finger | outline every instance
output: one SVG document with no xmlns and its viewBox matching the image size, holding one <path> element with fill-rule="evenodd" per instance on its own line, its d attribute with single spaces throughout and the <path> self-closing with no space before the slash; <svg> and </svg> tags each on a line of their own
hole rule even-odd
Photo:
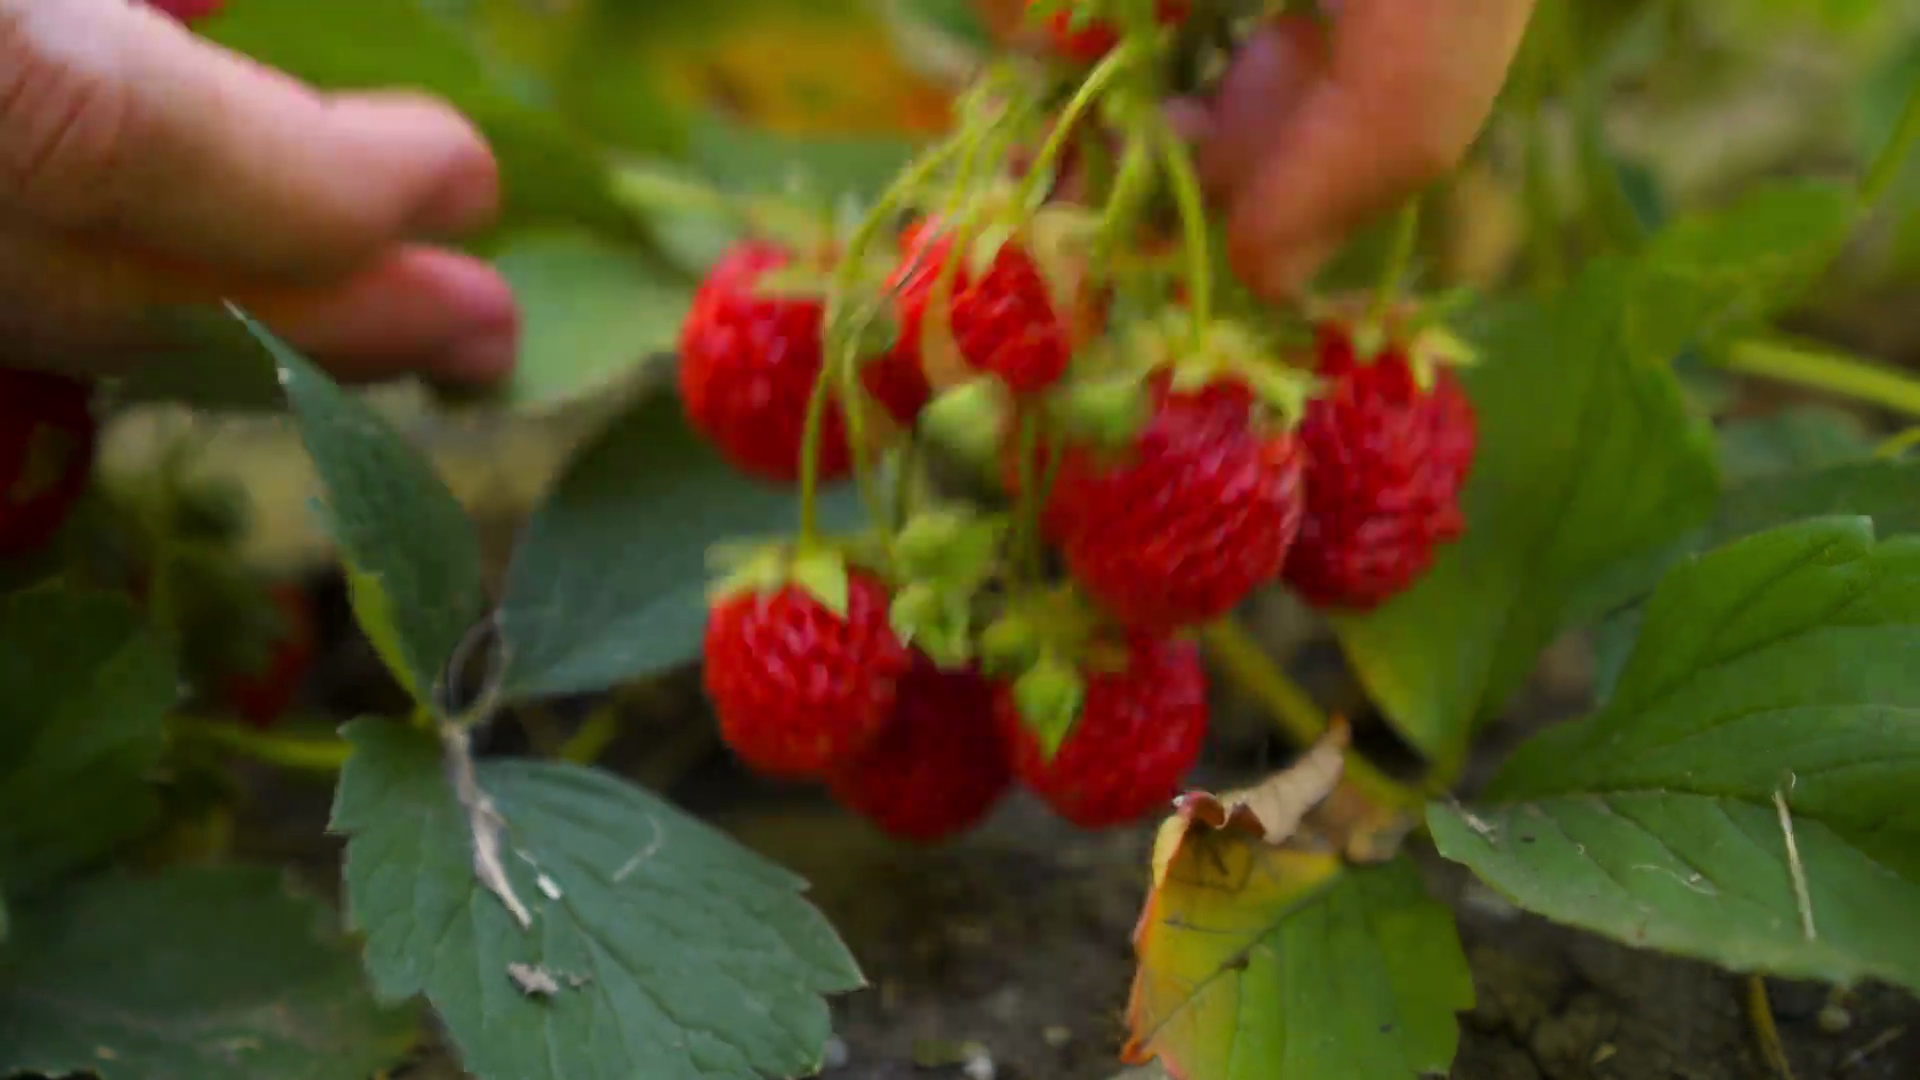
<svg viewBox="0 0 1920 1080">
<path fill-rule="evenodd" d="M 148 264 L 109 248 L 88 248 L 42 234 L 0 229 L 0 358 L 10 363 L 59 366 L 95 374 L 120 374 L 175 345 L 166 312 L 185 305 L 211 304 L 230 296 L 291 344 L 346 381 L 367 381 L 415 371 L 450 382 L 491 382 L 504 374 L 513 362 L 518 325 L 512 291 L 491 267 L 467 256 L 421 247 L 401 248 L 371 268 L 336 285 L 316 288 L 254 286 L 234 288 L 187 270 L 159 281 Z"/>
<path fill-rule="evenodd" d="M 237 292 L 235 300 L 345 381 L 364 382 L 417 373 L 452 383 L 492 383 L 509 373 L 517 354 L 518 316 L 512 289 L 488 263 L 464 255 L 425 247 L 409 247 L 335 288 Z"/>
<path fill-rule="evenodd" d="M 1488 115 L 1525 28 L 1533 0 L 1345 0 L 1320 75 L 1302 90 L 1296 107 L 1278 111 L 1277 122 L 1261 122 L 1259 96 L 1285 77 L 1257 81 L 1219 103 L 1222 137 L 1229 140 L 1218 168 L 1230 170 L 1238 164 L 1245 174 L 1232 195 L 1230 256 L 1250 287 L 1273 300 L 1292 297 L 1354 228 L 1457 166 Z"/>
<path fill-rule="evenodd" d="M 199 38 L 146 6 L 119 0 L 0 0 L 0 212 L 248 272 L 317 282 L 359 266 L 399 238 L 446 234 L 485 223 L 498 201 L 497 166 L 476 130 L 447 107 L 409 94 L 327 96 Z"/>
</svg>

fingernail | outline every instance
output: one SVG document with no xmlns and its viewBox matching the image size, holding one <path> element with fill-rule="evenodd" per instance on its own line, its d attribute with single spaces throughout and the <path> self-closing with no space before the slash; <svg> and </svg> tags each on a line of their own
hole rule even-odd
<svg viewBox="0 0 1920 1080">
<path fill-rule="evenodd" d="M 510 373 L 516 363 L 519 348 L 518 335 L 511 329 L 490 331 L 458 342 L 449 349 L 444 358 L 436 367 L 436 373 L 447 379 L 471 383 L 495 383 Z"/>
</svg>

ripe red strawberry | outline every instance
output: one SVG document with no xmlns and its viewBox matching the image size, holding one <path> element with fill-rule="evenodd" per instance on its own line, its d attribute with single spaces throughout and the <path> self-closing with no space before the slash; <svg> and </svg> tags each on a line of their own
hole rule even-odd
<svg viewBox="0 0 1920 1080">
<path fill-rule="evenodd" d="M 44 548 L 63 524 L 90 481 L 97 445 L 97 427 L 90 408 L 91 388 L 87 383 L 51 373 L 0 368 L 0 557 L 26 555 Z"/>
<path fill-rule="evenodd" d="M 1015 239 L 1002 245 L 986 272 L 976 279 L 966 262 L 952 272 L 948 322 L 961 359 L 974 370 L 995 375 L 1015 394 L 1034 394 L 1046 390 L 1065 374 L 1072 354 L 1072 329 L 1055 307 L 1049 284 L 1030 252 Z M 893 278 L 899 307 L 901 339 L 895 354 L 910 358 L 912 367 L 925 371 L 919 353 L 925 321 L 949 260 L 956 257 L 953 235 L 920 221 L 902 233 L 903 259 Z"/>
<path fill-rule="evenodd" d="M 860 570 L 849 570 L 847 615 L 840 618 L 797 582 L 769 592 L 745 592 L 719 601 L 710 612 L 704 647 L 704 681 L 728 745 L 749 765 L 772 776 L 820 777 L 866 747 L 893 715 L 899 682 L 912 668 L 912 653 L 897 639 L 889 623 L 890 596 L 884 583 Z"/>
<path fill-rule="evenodd" d="M 1409 587 L 1430 568 L 1436 547 L 1458 538 L 1466 527 L 1459 500 L 1476 453 L 1477 427 L 1473 408 L 1452 369 L 1437 365 L 1430 389 L 1421 389 L 1405 350 L 1392 346 L 1372 361 L 1360 361 L 1348 331 L 1331 323 L 1321 329 L 1317 360 L 1324 393 L 1309 405 L 1299 432 L 1310 460 L 1305 521 L 1284 569 L 1284 578 L 1301 597 L 1317 606 L 1366 611 Z"/>
<path fill-rule="evenodd" d="M 1076 29 L 1070 12 L 1060 11 L 1049 19 L 1048 30 L 1055 49 L 1063 56 L 1082 63 L 1092 63 L 1101 59 L 1119 43 L 1121 34 L 1115 25 L 1105 20 L 1095 19 Z M 1190 12 L 1191 0 L 1158 0 L 1157 15 L 1163 25 L 1175 25 L 1185 20 Z M 1036 0 L 1029 0 L 1030 8 Z"/>
<path fill-rule="evenodd" d="M 799 475 L 807 405 L 822 367 L 823 301 L 815 296 L 776 296 L 756 291 L 767 275 L 792 263 L 791 253 L 774 243 L 742 242 L 717 262 L 697 292 L 681 331 L 679 382 L 684 408 L 691 423 L 739 470 L 775 483 L 793 483 Z M 918 356 L 895 352 L 868 364 L 862 372 L 866 387 L 899 423 L 911 424 L 932 393 L 923 375 L 914 365 Z M 843 477 L 852 469 L 844 414 L 837 402 L 824 418 L 819 451 L 819 474 L 823 481 Z"/>
<path fill-rule="evenodd" d="M 265 663 L 254 671 L 229 675 L 222 684 L 222 697 L 239 717 L 258 728 L 269 728 L 284 715 L 294 702 L 313 660 L 316 636 L 316 630 L 307 596 L 298 585 L 286 584 L 272 589 L 273 602 L 287 626 L 285 633 L 270 643 Z"/>
<path fill-rule="evenodd" d="M 191 24 L 218 14 L 225 7 L 225 0 L 148 0 L 149 4 L 160 12 L 184 23 Z"/>
<path fill-rule="evenodd" d="M 1168 804 L 1178 793 L 1181 780 L 1199 757 L 1208 719 L 1206 679 L 1197 647 L 1193 643 L 1133 634 L 1128 643 L 1125 667 L 1115 671 L 1087 671 L 1086 693 L 1080 716 L 1056 755 L 1047 760 L 1037 739 L 1022 721 L 1009 688 L 996 689 L 996 718 L 1014 745 L 1015 774 L 1066 820 L 1088 829 L 1125 824 Z"/>
<path fill-rule="evenodd" d="M 901 682 L 893 715 L 874 742 L 831 776 L 831 791 L 840 803 L 893 836 L 927 845 L 944 840 L 978 824 L 1012 785 L 1011 751 L 995 721 L 993 687 L 976 671 L 944 672 L 923 656 L 918 656 L 913 671 Z"/>
<path fill-rule="evenodd" d="M 1256 425 L 1253 393 L 1240 380 L 1222 379 L 1190 391 L 1175 391 L 1163 372 L 1149 383 L 1153 413 L 1124 451 L 1069 446 L 1062 455 L 1045 514 L 1046 530 L 1059 546 L 1073 577 L 1112 615 L 1130 628 L 1163 632 L 1210 621 L 1230 611 L 1255 588 L 1277 578 L 1302 520 L 1306 458 L 1297 436 L 1283 429 L 1266 430 Z"/>
</svg>

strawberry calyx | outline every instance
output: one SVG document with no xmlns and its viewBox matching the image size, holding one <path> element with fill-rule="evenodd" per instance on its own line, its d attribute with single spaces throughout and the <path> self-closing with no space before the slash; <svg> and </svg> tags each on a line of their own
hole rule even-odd
<svg viewBox="0 0 1920 1080">
<path fill-rule="evenodd" d="M 1252 421 L 1264 430 L 1289 431 L 1303 418 L 1309 401 L 1320 391 L 1319 379 L 1281 362 L 1265 337 L 1246 324 L 1216 318 L 1207 325 L 1197 348 L 1193 343 L 1192 328 L 1180 311 L 1170 309 L 1156 319 L 1142 321 L 1128 345 L 1127 363 L 1150 378 L 1165 374 L 1169 391 L 1189 394 L 1217 384 L 1238 384 L 1251 390 L 1256 405 Z"/>
<path fill-rule="evenodd" d="M 943 505 L 924 510 L 911 518 L 893 540 L 892 555 L 898 578 L 906 583 L 896 596 L 889 617 L 896 636 L 906 643 L 920 647 L 941 668 L 951 670 L 970 664 L 974 657 L 975 613 L 979 597 L 1001 571 L 1012 520 L 1005 514 L 983 514 L 958 505 Z"/>
<path fill-rule="evenodd" d="M 1007 681 L 1022 722 L 1033 734 L 1049 760 L 1072 733 L 1085 702 L 1088 677 L 1125 668 L 1128 652 L 1123 637 L 1072 584 L 1023 591 L 1009 598 L 1003 611 L 981 634 L 981 661 L 984 672 Z"/>
<path fill-rule="evenodd" d="M 1321 352 L 1332 346 L 1351 350 L 1354 364 L 1367 364 L 1390 356 L 1406 363 L 1420 391 L 1430 392 L 1443 369 L 1469 367 L 1478 363 L 1477 351 L 1439 318 L 1450 305 L 1434 305 L 1411 299 L 1391 306 L 1383 313 L 1374 316 L 1365 297 L 1344 296 L 1314 300 L 1307 307 L 1307 314 L 1313 325 Z"/>
<path fill-rule="evenodd" d="M 795 586 L 838 617 L 846 618 L 849 602 L 849 575 L 855 568 L 871 573 L 877 561 L 859 540 L 818 539 L 810 541 L 717 545 L 710 554 L 710 561 L 723 570 L 721 575 L 708 590 L 709 603 L 717 605 L 744 595 L 768 595 Z"/>
</svg>

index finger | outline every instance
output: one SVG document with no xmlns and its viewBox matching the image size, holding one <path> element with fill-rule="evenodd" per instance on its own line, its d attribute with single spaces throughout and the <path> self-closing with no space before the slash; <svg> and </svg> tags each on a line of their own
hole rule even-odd
<svg viewBox="0 0 1920 1080">
<path fill-rule="evenodd" d="M 296 280 L 327 280 L 369 261 L 398 240 L 471 228 L 492 215 L 498 198 L 497 168 L 481 136 L 450 107 L 411 95 L 328 96 L 193 35 L 164 16 L 126 0 L 0 0 L 0 213 L 19 215 L 44 228 L 63 229 L 234 270 Z"/>
</svg>

